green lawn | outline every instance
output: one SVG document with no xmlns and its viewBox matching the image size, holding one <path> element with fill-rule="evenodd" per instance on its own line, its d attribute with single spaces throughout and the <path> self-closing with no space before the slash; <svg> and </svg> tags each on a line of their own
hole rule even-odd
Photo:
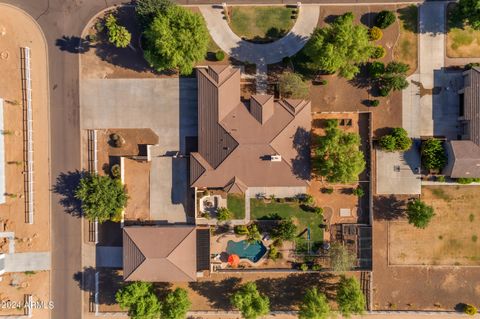
<svg viewBox="0 0 480 319">
<path fill-rule="evenodd" d="M 244 219 L 245 217 L 245 197 L 242 195 L 232 194 L 228 194 L 227 197 L 227 206 L 228 210 L 232 212 L 233 216 L 232 219 Z"/>
<path fill-rule="evenodd" d="M 263 42 L 273 41 L 284 36 L 294 25 L 295 19 L 292 19 L 292 9 L 278 6 L 272 7 L 261 7 L 239 6 L 230 8 L 230 26 L 233 32 L 247 40 Z"/>
<path fill-rule="evenodd" d="M 251 220 L 259 220 L 273 214 L 277 214 L 282 218 L 286 218 L 291 217 L 297 225 L 300 233 L 301 233 L 310 225 L 311 240 L 315 242 L 323 242 L 323 229 L 318 226 L 323 223 L 323 217 L 311 212 L 305 211 L 301 209 L 299 203 L 294 202 L 284 203 L 280 203 L 275 201 L 270 203 L 266 203 L 261 199 L 251 199 L 250 204 Z M 304 236 L 306 239 L 306 232 Z"/>
</svg>

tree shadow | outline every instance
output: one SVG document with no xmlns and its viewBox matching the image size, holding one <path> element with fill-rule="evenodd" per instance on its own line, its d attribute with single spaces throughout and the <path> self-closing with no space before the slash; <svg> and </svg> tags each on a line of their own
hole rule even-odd
<svg viewBox="0 0 480 319">
<path fill-rule="evenodd" d="M 189 283 L 189 287 L 197 293 L 202 296 L 206 297 L 211 304 L 213 308 L 224 310 L 231 310 L 230 298 L 237 288 L 239 283 L 240 283 L 241 279 L 237 277 L 232 277 L 219 281 L 213 281 L 193 282 Z"/>
<path fill-rule="evenodd" d="M 311 175 L 310 158 L 310 144 L 311 138 L 310 133 L 303 128 L 299 127 L 295 133 L 293 139 L 293 143 L 292 147 L 297 151 L 296 157 L 292 161 L 292 171 L 294 175 L 303 180 L 309 180 Z"/>
<path fill-rule="evenodd" d="M 71 53 L 78 54 L 82 54 L 89 51 L 92 46 L 91 45 L 90 41 L 87 40 L 83 38 L 76 36 L 65 36 L 65 35 L 61 37 L 63 38 L 56 39 L 55 44 L 61 51 L 65 51 Z"/>
<path fill-rule="evenodd" d="M 392 130 L 392 128 L 390 127 L 384 127 L 380 128 L 377 128 L 374 133 L 374 136 L 380 137 L 389 134 L 391 134 Z"/>
<path fill-rule="evenodd" d="M 358 66 L 360 71 L 359 72 L 353 79 L 348 81 L 352 86 L 363 89 L 365 88 L 369 89 L 369 93 L 370 92 L 373 85 L 375 84 L 373 80 L 368 71 L 369 65 L 369 63 L 365 63 Z"/>
<path fill-rule="evenodd" d="M 402 21 L 404 29 L 415 33 L 418 33 L 418 8 L 417 6 L 412 4 L 404 8 L 401 8 L 397 10 L 399 20 Z"/>
<path fill-rule="evenodd" d="M 325 294 L 328 299 L 334 299 L 337 285 L 335 281 L 336 276 L 330 273 L 308 273 L 304 274 L 292 274 L 286 277 L 280 278 L 263 278 L 256 281 L 257 286 L 260 292 L 269 296 L 271 308 L 279 311 L 284 310 L 290 310 L 302 302 L 306 289 L 316 287 L 320 292 Z"/>
<path fill-rule="evenodd" d="M 329 15 L 324 18 L 324 22 L 330 24 L 334 22 L 336 22 L 334 21 L 342 15 L 336 15 L 332 14 L 330 15 Z"/>
<path fill-rule="evenodd" d="M 72 215 L 72 216 L 81 217 L 81 201 L 75 197 L 75 194 L 82 176 L 85 174 L 85 171 L 80 171 L 76 170 L 76 171 L 65 173 L 60 173 L 56 180 L 56 183 L 53 187 L 53 192 L 63 197 L 58 201 L 64 208 L 66 212 Z"/>
<path fill-rule="evenodd" d="M 93 293 L 95 290 L 95 276 L 96 270 L 94 267 L 88 266 L 90 267 L 84 267 L 83 270 L 78 272 L 74 273 L 73 277 L 74 281 L 76 281 L 80 290 Z"/>
<path fill-rule="evenodd" d="M 387 220 L 387 221 L 400 219 L 405 217 L 406 201 L 405 199 L 401 199 L 393 195 L 387 196 L 375 196 L 373 200 L 373 214 L 375 219 L 382 220 Z"/>
<path fill-rule="evenodd" d="M 370 12 L 363 14 L 360 18 L 360 22 L 369 28 L 372 28 L 375 24 L 375 19 L 378 13 L 376 12 Z"/>
</svg>

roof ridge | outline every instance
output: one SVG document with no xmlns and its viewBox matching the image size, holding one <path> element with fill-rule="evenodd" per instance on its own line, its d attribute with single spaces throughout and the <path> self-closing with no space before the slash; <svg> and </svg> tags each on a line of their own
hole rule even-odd
<svg viewBox="0 0 480 319">
<path fill-rule="evenodd" d="M 166 255 L 165 259 L 169 259 L 170 256 L 183 242 L 196 228 L 197 227 L 192 226 L 191 232 L 190 230 L 180 241 L 179 240 L 176 246 L 174 246 L 172 250 L 167 254 Z"/>
</svg>

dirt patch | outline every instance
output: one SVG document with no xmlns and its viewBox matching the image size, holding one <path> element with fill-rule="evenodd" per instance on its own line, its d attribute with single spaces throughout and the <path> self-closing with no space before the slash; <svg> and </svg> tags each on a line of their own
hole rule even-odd
<svg viewBox="0 0 480 319">
<path fill-rule="evenodd" d="M 124 218 L 127 220 L 148 220 L 150 217 L 150 176 L 151 162 L 142 162 L 124 157 L 124 173 L 125 171 L 124 181 L 129 199 L 125 208 L 125 214 Z"/>
<path fill-rule="evenodd" d="M 393 265 L 463 265 L 476 266 L 480 265 L 480 243 L 477 238 L 480 234 L 476 221 L 480 220 L 480 213 L 477 208 L 480 204 L 480 200 L 477 195 L 480 188 L 473 186 L 441 186 L 437 187 L 422 187 L 422 199 L 428 204 L 433 206 L 436 214 L 427 228 L 422 231 L 405 222 L 393 222 L 389 224 L 389 263 Z"/>
<path fill-rule="evenodd" d="M 459 302 L 474 303 L 480 298 L 480 292 L 473 283 L 477 282 L 480 275 L 480 267 L 443 266 L 441 267 L 400 265 L 402 266 L 389 265 L 388 261 L 389 251 L 388 243 L 389 231 L 389 224 L 405 222 L 404 208 L 409 196 L 395 196 L 374 196 L 373 250 L 373 285 L 372 290 L 374 310 L 454 310 Z M 461 208 L 452 209 L 452 214 L 462 212 Z M 428 238 L 428 242 L 433 242 L 435 238 Z M 405 243 L 406 252 L 411 251 Z M 460 232 L 462 231 L 454 226 L 455 231 Z M 436 202 L 443 199 L 435 198 Z M 451 221 L 446 221 L 447 227 Z M 401 238 L 396 240 L 401 242 Z"/>
<path fill-rule="evenodd" d="M 395 59 L 410 65 L 410 74 L 413 74 L 416 70 L 418 66 L 418 5 L 410 5 L 408 6 L 398 7 L 396 11 L 398 20 L 399 36 L 395 45 L 393 54 Z"/>
</svg>

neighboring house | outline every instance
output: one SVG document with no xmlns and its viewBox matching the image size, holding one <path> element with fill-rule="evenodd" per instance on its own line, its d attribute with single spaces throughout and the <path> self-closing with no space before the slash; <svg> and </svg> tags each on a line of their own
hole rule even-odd
<svg viewBox="0 0 480 319">
<path fill-rule="evenodd" d="M 464 88 L 459 91 L 460 104 L 459 111 L 459 119 L 462 129 L 461 140 L 449 141 L 447 144 L 448 164 L 444 170 L 444 174 L 453 178 L 480 178 L 480 68 L 475 67 L 463 73 L 464 83 Z"/>
<path fill-rule="evenodd" d="M 305 193 L 310 179 L 310 151 L 311 105 L 309 101 L 284 99 L 276 100 L 270 95 L 254 95 L 247 101 L 242 100 L 240 93 L 240 69 L 224 66 L 211 66 L 206 69 L 198 69 L 198 152 L 191 153 L 190 182 L 192 187 L 204 189 L 213 189 L 222 190 L 227 193 L 245 193 L 251 187 L 256 193 L 261 191 L 282 197 Z"/>
<path fill-rule="evenodd" d="M 196 281 L 197 273 L 210 270 L 210 230 L 196 227 L 192 225 L 164 225 L 162 226 L 128 226 L 123 228 L 123 272 L 125 281 L 171 282 L 183 282 Z"/>
</svg>

